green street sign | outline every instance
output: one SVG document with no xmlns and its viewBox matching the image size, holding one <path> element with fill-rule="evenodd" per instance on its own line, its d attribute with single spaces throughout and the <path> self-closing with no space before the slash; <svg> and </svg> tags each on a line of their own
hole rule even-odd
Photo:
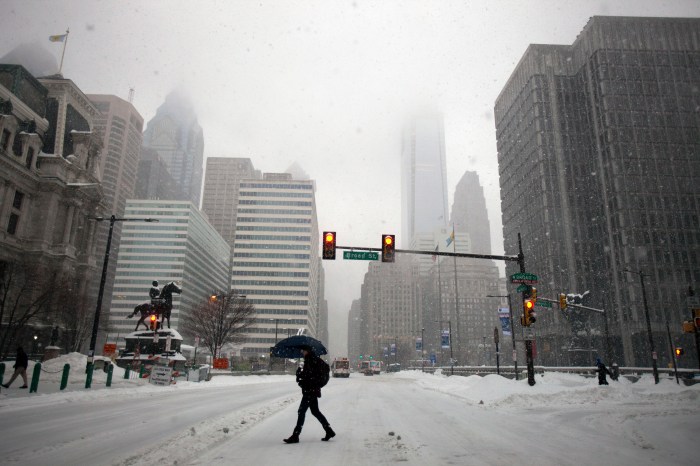
<svg viewBox="0 0 700 466">
<path fill-rule="evenodd" d="M 510 276 L 511 283 L 520 283 L 530 285 L 537 284 L 538 280 L 538 276 L 534 274 L 530 273 L 516 273 Z"/>
<path fill-rule="evenodd" d="M 538 300 L 537 302 L 536 300 L 535 306 L 546 308 L 552 308 L 552 303 L 546 301 L 542 301 Z"/>
<path fill-rule="evenodd" d="M 516 290 L 516 292 L 523 292 L 527 291 L 529 287 L 528 286 L 524 284 L 520 284 Z"/>
<path fill-rule="evenodd" d="M 379 253 L 370 251 L 343 251 L 343 260 L 379 260 Z"/>
</svg>

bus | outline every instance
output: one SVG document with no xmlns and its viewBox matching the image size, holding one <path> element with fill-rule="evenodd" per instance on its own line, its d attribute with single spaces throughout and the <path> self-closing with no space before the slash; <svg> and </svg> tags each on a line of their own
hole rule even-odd
<svg viewBox="0 0 700 466">
<path fill-rule="evenodd" d="M 331 369 L 333 377 L 342 377 L 346 378 L 350 376 L 349 369 L 349 362 L 348 358 L 336 358 L 331 365 Z"/>
</svg>

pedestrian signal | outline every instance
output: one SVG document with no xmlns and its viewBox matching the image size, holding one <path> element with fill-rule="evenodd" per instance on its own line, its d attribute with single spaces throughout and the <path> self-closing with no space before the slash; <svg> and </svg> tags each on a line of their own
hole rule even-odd
<svg viewBox="0 0 700 466">
<path fill-rule="evenodd" d="M 334 232 L 327 231 L 323 233 L 323 242 L 322 259 L 327 260 L 335 260 L 336 256 L 336 233 Z"/>
<path fill-rule="evenodd" d="M 382 262 L 395 262 L 395 235 L 384 234 L 382 237 Z"/>
<path fill-rule="evenodd" d="M 150 326 L 151 330 L 156 330 L 157 323 L 157 319 L 156 315 L 151 315 L 150 318 Z"/>
<path fill-rule="evenodd" d="M 675 355 L 677 358 L 683 355 L 684 355 L 684 349 L 680 347 L 676 347 L 675 350 Z"/>
</svg>

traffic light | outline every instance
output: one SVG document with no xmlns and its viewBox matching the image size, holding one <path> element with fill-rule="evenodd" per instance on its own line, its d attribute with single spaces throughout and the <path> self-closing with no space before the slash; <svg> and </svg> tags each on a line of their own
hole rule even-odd
<svg viewBox="0 0 700 466">
<path fill-rule="evenodd" d="M 216 303 L 218 299 L 218 295 L 214 294 L 212 296 L 211 294 L 209 301 L 212 303 Z"/>
<path fill-rule="evenodd" d="M 676 347 L 675 350 L 675 356 L 678 358 L 684 354 L 684 349 L 680 347 Z"/>
<path fill-rule="evenodd" d="M 336 256 L 336 233 L 334 232 L 327 231 L 323 233 L 323 244 L 322 259 L 327 260 L 335 260 Z"/>
<path fill-rule="evenodd" d="M 395 235 L 384 234 L 382 237 L 382 262 L 395 262 Z"/>
<path fill-rule="evenodd" d="M 537 298 L 537 290 L 534 286 L 528 285 L 526 285 L 527 289 L 524 291 L 524 295 L 526 299 L 527 298 L 531 299 L 536 302 Z"/>
<path fill-rule="evenodd" d="M 536 321 L 536 314 L 534 308 L 535 302 L 532 298 L 528 298 L 523 301 L 523 315 L 524 317 L 522 322 L 524 326 L 528 327 Z"/>
<path fill-rule="evenodd" d="M 363 359 L 363 355 L 361 355 L 360 354 L 359 359 Z"/>
<path fill-rule="evenodd" d="M 566 294 L 562 293 L 560 293 L 559 296 L 559 305 L 561 310 L 566 310 L 568 305 L 567 298 Z"/>
<path fill-rule="evenodd" d="M 155 331 L 157 328 L 157 316 L 154 314 L 153 313 L 150 317 L 150 326 L 151 330 Z"/>
</svg>

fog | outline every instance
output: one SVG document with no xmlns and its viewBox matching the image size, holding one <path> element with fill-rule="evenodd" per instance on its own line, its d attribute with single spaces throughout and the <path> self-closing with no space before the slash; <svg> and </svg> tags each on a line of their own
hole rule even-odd
<svg viewBox="0 0 700 466">
<path fill-rule="evenodd" d="M 205 137 L 205 156 L 251 157 L 255 168 L 268 172 L 282 172 L 295 162 L 316 181 L 319 228 L 337 231 L 339 245 L 379 247 L 381 233 L 396 233 L 401 244 L 400 191 L 400 147 L 402 126 L 411 115 L 428 110 L 443 113 L 445 125 L 448 195 L 450 207 L 455 186 L 466 170 L 477 171 L 484 187 L 492 233 L 493 253 L 503 254 L 496 143 L 493 116 L 494 102 L 529 43 L 572 43 L 591 15 L 668 16 L 699 16 L 700 1 L 616 1 L 382 1 L 204 2 L 176 1 L 6 1 L 2 2 L 0 57 L 23 44 L 39 44 L 59 62 L 63 43 L 49 43 L 48 36 L 70 30 L 62 72 L 86 93 L 114 94 L 126 99 L 130 88 L 135 88 L 133 103 L 147 122 L 171 90 L 177 89 L 190 97 Z M 347 313 L 352 300 L 358 298 L 366 263 L 338 260 L 325 263 L 332 354 L 345 354 Z"/>
</svg>

